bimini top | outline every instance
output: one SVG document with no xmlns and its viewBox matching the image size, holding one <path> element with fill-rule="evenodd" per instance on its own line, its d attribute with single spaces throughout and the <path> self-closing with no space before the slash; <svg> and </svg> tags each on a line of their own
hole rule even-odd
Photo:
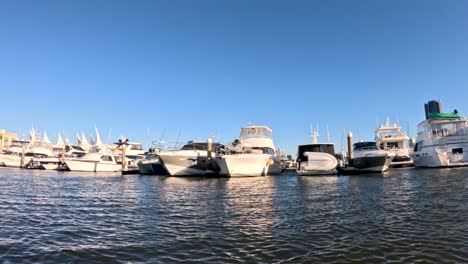
<svg viewBox="0 0 468 264">
<path fill-rule="evenodd" d="M 272 130 L 269 128 L 265 126 L 251 126 L 247 127 L 241 128 L 241 132 L 240 137 L 241 139 L 250 138 L 272 138 Z"/>
</svg>

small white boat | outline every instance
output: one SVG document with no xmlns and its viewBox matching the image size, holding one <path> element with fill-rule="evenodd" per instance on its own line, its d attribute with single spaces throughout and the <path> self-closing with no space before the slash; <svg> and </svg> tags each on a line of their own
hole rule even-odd
<svg viewBox="0 0 468 264">
<path fill-rule="evenodd" d="M 12 144 L 4 153 L 0 154 L 0 166 L 11 167 L 15 167 L 19 168 L 21 164 L 21 160 L 23 152 L 23 148 L 20 143 L 20 141 L 12 141 Z M 25 151 L 26 153 L 26 148 Z"/>
<path fill-rule="evenodd" d="M 218 156 L 216 160 L 221 170 L 220 175 L 232 177 L 277 175 L 281 174 L 282 170 L 281 158 L 276 155 L 275 148 L 272 137 L 272 130 L 265 126 L 255 126 L 242 127 L 240 137 L 230 144 L 226 146 L 225 153 Z"/>
<path fill-rule="evenodd" d="M 75 158 L 65 159 L 64 161 L 70 171 L 95 172 L 116 172 L 122 170 L 122 165 L 117 163 L 115 156 L 111 153 L 89 153 L 81 158 Z"/>
<path fill-rule="evenodd" d="M 297 173 L 302 176 L 309 175 L 325 175 L 336 174 L 337 172 L 338 161 L 335 157 L 334 149 L 334 145 L 330 143 L 317 143 L 315 144 L 307 144 L 298 146 L 298 164 Z"/>
<path fill-rule="evenodd" d="M 339 168 L 341 173 L 357 174 L 364 173 L 381 173 L 387 171 L 395 155 L 394 153 L 382 150 L 380 150 L 375 142 L 358 142 L 353 145 L 353 150 L 351 154 L 351 158 L 348 162 L 348 166 Z"/>
</svg>

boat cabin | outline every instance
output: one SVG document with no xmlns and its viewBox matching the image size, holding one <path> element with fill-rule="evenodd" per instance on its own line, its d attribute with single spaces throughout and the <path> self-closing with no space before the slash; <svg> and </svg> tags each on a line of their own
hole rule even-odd
<svg viewBox="0 0 468 264">
<path fill-rule="evenodd" d="M 431 119 L 433 120 L 427 120 L 418 125 L 418 140 L 434 140 L 450 136 L 460 136 L 464 137 L 468 133 L 467 129 L 468 125 L 466 120 L 437 120 Z"/>
<path fill-rule="evenodd" d="M 241 133 L 239 139 L 239 141 L 244 148 L 248 148 L 253 149 L 260 150 L 264 153 L 268 153 L 272 155 L 276 152 L 272 137 L 272 130 L 265 126 L 250 126 L 248 127 L 241 128 Z"/>
</svg>

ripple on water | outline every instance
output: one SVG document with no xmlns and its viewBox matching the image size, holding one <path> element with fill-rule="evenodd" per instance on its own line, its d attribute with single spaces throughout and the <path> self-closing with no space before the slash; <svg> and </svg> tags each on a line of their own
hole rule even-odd
<svg viewBox="0 0 468 264">
<path fill-rule="evenodd" d="M 287 263 L 308 262 L 331 263 L 354 262 L 378 263 L 385 262 L 468 262 L 468 184 L 466 168 L 450 170 L 416 170 L 408 169 L 392 171 L 384 176 L 349 176 L 299 177 L 290 174 L 277 177 L 264 177 L 229 179 L 182 178 L 46 172 L 0 168 L 0 260 L 7 263 L 54 262 L 182 262 L 282 262 Z"/>
</svg>

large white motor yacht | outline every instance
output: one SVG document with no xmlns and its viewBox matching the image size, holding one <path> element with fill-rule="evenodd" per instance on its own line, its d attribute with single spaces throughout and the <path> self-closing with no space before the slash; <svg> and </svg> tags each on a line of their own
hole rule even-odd
<svg viewBox="0 0 468 264">
<path fill-rule="evenodd" d="M 94 172 L 114 172 L 122 170 L 122 165 L 118 163 L 115 157 L 111 151 L 107 151 L 107 153 L 103 152 L 102 154 L 101 152 L 95 153 L 89 153 L 81 158 L 73 158 L 65 159 L 64 161 L 69 169 L 71 171 Z"/>
<path fill-rule="evenodd" d="M 265 126 L 249 126 L 241 129 L 240 137 L 230 144 L 226 146 L 226 153 L 218 156 L 217 161 L 220 168 L 221 169 L 220 174 L 224 176 L 236 177 L 243 176 L 254 176 L 277 175 L 281 174 L 282 169 L 281 162 L 281 158 L 276 155 L 275 148 L 272 137 L 272 130 Z"/>
<path fill-rule="evenodd" d="M 5 152 L 0 154 L 0 166 L 13 167 L 17 167 L 18 169 L 21 165 L 21 161 L 23 153 L 23 151 L 26 153 L 28 149 L 29 145 L 28 147 L 29 142 L 23 142 L 14 140 L 11 145 Z M 23 149 L 24 146 L 24 151 Z"/>
<path fill-rule="evenodd" d="M 389 119 L 387 118 L 386 124 L 381 126 L 375 130 L 375 138 L 377 145 L 382 149 L 396 154 L 389 167 L 401 167 L 412 166 L 413 162 L 410 155 L 411 151 L 409 146 L 409 142 L 410 138 L 405 132 L 401 131 L 401 128 L 395 124 L 391 125 Z"/>
<path fill-rule="evenodd" d="M 442 113 L 442 106 L 440 101 L 431 101 L 426 104 L 426 119 L 418 125 L 418 131 L 416 143 L 412 156 L 416 167 L 441 167 L 468 166 L 468 151 L 468 121 L 464 118 L 459 116 L 456 110 L 452 113 Z"/>
<path fill-rule="evenodd" d="M 215 152 L 223 146 L 215 142 L 211 145 L 213 151 L 209 151 L 208 145 L 212 143 L 204 142 L 198 142 L 190 141 L 178 150 L 159 152 L 159 160 L 167 171 L 172 176 L 189 176 L 212 175 L 218 175 L 220 170 L 220 169 L 215 159 Z"/>
</svg>

